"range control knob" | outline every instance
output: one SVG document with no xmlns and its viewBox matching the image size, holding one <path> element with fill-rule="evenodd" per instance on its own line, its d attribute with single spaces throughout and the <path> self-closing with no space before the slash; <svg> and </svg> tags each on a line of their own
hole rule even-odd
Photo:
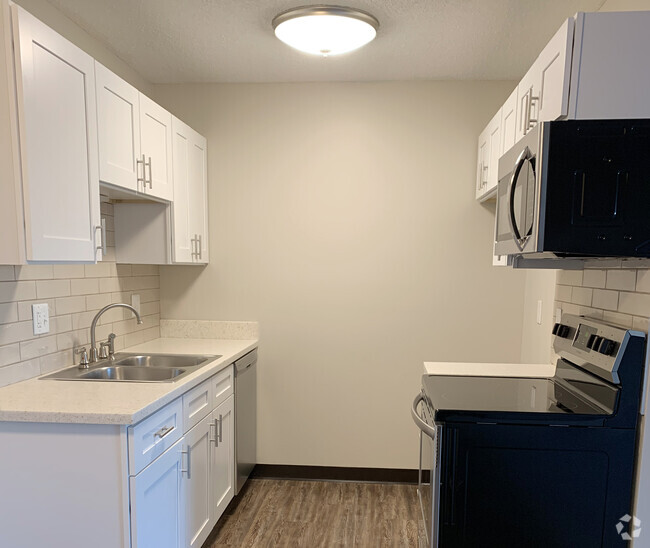
<svg viewBox="0 0 650 548">
<path fill-rule="evenodd" d="M 588 349 L 594 349 L 594 347 L 596 340 L 600 338 L 594 334 L 593 334 L 589 336 L 589 339 L 586 345 Z"/>
<path fill-rule="evenodd" d="M 605 355 L 611 356 L 614 352 L 616 345 L 614 341 L 609 339 L 603 338 L 598 348 L 598 352 Z"/>
<path fill-rule="evenodd" d="M 569 334 L 571 328 L 567 325 L 556 323 L 553 328 L 552 333 L 557 336 L 561 338 L 567 338 Z"/>
</svg>

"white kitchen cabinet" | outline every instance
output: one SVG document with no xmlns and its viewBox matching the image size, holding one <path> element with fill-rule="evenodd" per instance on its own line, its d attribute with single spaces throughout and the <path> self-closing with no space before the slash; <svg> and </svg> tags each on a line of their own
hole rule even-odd
<svg viewBox="0 0 650 548">
<path fill-rule="evenodd" d="M 234 396 L 231 395 L 213 411 L 212 418 L 215 425 L 215 445 L 212 455 L 212 483 L 211 494 L 213 498 L 212 505 L 215 517 L 214 522 L 219 518 L 234 496 L 234 472 L 235 468 L 234 453 Z"/>
<path fill-rule="evenodd" d="M 212 509 L 211 490 L 211 460 L 215 430 L 211 415 L 207 415 L 185 435 L 183 446 L 187 456 L 187 472 L 183 480 L 183 486 L 185 497 L 184 519 L 185 525 L 185 535 L 183 546 L 190 548 L 200 548 L 216 522 Z"/>
<path fill-rule="evenodd" d="M 101 237 L 100 220 L 94 60 L 88 55 L 18 6 L 12 5 L 12 14 L 15 60 L 17 118 L 21 160 L 25 242 L 25 261 L 30 262 L 70 261 L 91 263 L 101 258 L 100 243 Z M 5 233 L 4 238 L 18 236 Z"/>
<path fill-rule="evenodd" d="M 140 115 L 138 90 L 96 61 L 95 67 L 97 103 L 99 157 L 99 174 L 101 182 L 111 184 L 134 192 L 138 190 L 138 183 L 144 168 L 141 160 L 140 147 Z"/>
<path fill-rule="evenodd" d="M 501 108 L 501 154 L 504 153 L 516 144 L 517 122 L 517 108 L 518 88 L 515 88 Z"/>
<path fill-rule="evenodd" d="M 131 548 L 181 548 L 185 546 L 185 492 L 183 488 L 183 476 L 187 474 L 184 464 L 183 439 L 181 439 L 134 477 L 130 477 L 131 517 Z"/>
<path fill-rule="evenodd" d="M 498 180 L 498 160 L 501 154 L 502 141 L 501 134 L 501 118 L 502 112 L 500 109 L 486 127 L 479 137 L 478 150 L 477 182 L 476 187 L 476 199 L 481 201 L 489 198 L 494 195 Z"/>
<path fill-rule="evenodd" d="M 207 140 L 179 119 L 172 117 L 173 141 L 174 199 L 172 207 L 173 241 L 173 263 L 196 263 L 207 264 L 209 260 L 207 198 Z"/>
<path fill-rule="evenodd" d="M 100 178 L 102 183 L 170 202 L 173 198 L 172 147 L 172 133 L 171 114 L 105 67 L 96 62 L 96 78 L 98 113 L 98 136 L 100 164 Z"/>
<path fill-rule="evenodd" d="M 569 90 L 575 19 L 568 18 L 548 43 L 519 84 L 518 88 L 517 125 L 517 140 L 523 136 L 540 121 L 553 121 L 568 114 Z"/>
<path fill-rule="evenodd" d="M 140 110 L 140 149 L 144 166 L 143 181 L 140 191 L 147 195 L 171 201 L 173 197 L 172 144 L 172 117 L 170 113 L 141 93 L 139 100 Z"/>
</svg>

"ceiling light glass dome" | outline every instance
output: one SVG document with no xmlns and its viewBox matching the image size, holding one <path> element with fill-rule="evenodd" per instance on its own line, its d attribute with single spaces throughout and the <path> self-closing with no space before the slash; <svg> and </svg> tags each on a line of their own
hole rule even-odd
<svg viewBox="0 0 650 548">
<path fill-rule="evenodd" d="M 319 5 L 296 8 L 282 13 L 275 17 L 272 23 L 277 37 L 286 44 L 294 48 L 307 53 L 326 56 L 342 54 L 359 48 L 373 40 L 376 35 L 379 23 L 372 15 L 364 12 L 344 7 Z"/>
</svg>

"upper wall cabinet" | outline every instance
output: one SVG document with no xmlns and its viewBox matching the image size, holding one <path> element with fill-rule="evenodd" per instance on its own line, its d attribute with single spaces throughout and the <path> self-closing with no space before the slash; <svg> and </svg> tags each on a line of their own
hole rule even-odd
<svg viewBox="0 0 650 548">
<path fill-rule="evenodd" d="M 568 109 L 572 46 L 574 35 L 574 18 L 569 18 L 562 26 L 546 46 L 518 85 L 517 122 L 516 142 L 535 126 L 538 121 L 547 121 L 554 120 L 567 115 Z"/>
<path fill-rule="evenodd" d="M 139 91 L 99 63 L 95 63 L 99 153 L 99 175 L 102 182 L 133 191 L 139 191 L 138 183 L 144 182 L 142 176 L 144 165 L 141 159 L 140 148 L 140 122 Z"/>
<path fill-rule="evenodd" d="M 19 241 L 24 238 L 24 260 L 28 262 L 45 262 L 60 261 L 93 262 L 101 258 L 100 245 L 100 219 L 94 62 L 92 58 L 15 4 L 11 7 L 13 24 L 17 122 L 17 138 L 19 142 L 24 228 L 20 225 L 2 237 Z M 7 9 L 3 2 L 3 21 L 5 34 Z M 9 262 L 22 262 L 12 257 Z"/>
<path fill-rule="evenodd" d="M 171 201 L 173 197 L 172 146 L 172 115 L 102 65 L 96 62 L 100 174 L 101 182 L 156 198 Z"/>
<path fill-rule="evenodd" d="M 498 160 L 501 154 L 502 138 L 501 130 L 502 126 L 502 110 L 499 110 L 479 137 L 478 163 L 477 174 L 476 198 L 480 200 L 484 199 L 494 194 L 498 180 Z"/>
<path fill-rule="evenodd" d="M 172 122 L 173 134 L 174 201 L 172 207 L 173 239 L 173 259 L 175 263 L 209 263 L 207 199 L 207 144 L 206 139 L 174 116 Z"/>
</svg>

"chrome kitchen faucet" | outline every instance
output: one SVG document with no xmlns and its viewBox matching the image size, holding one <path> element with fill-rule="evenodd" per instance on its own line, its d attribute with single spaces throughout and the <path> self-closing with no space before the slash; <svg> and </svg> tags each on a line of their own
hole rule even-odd
<svg viewBox="0 0 650 548">
<path fill-rule="evenodd" d="M 91 337 L 91 343 L 89 363 L 94 363 L 98 361 L 99 355 L 96 342 L 96 334 L 95 332 L 97 323 L 101 315 L 108 310 L 117 307 L 122 307 L 132 311 L 136 317 L 138 325 L 143 323 L 143 322 L 137 310 L 130 305 L 123 303 L 114 303 L 106 306 L 97 312 L 92 321 L 90 329 Z M 111 357 L 115 335 L 111 333 L 109 337 L 109 341 L 106 346 L 109 346 L 109 356 L 102 356 L 105 357 Z"/>
</svg>

